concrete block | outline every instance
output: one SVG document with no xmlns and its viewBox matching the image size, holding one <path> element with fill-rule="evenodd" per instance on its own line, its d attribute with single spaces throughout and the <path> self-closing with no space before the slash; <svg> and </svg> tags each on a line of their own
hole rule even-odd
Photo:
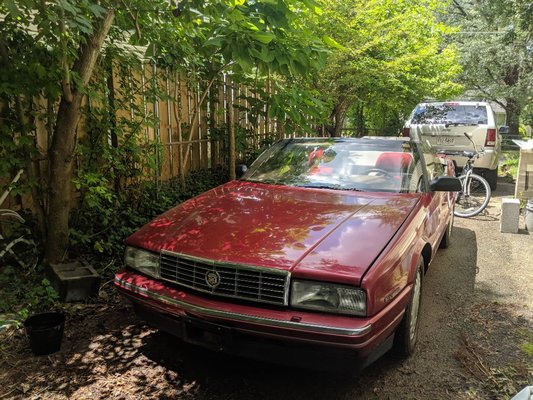
<svg viewBox="0 0 533 400">
<path fill-rule="evenodd" d="M 519 226 L 520 203 L 519 199 L 507 198 L 502 198 L 501 209 L 501 223 L 500 225 L 502 233 L 518 233 Z"/>
<path fill-rule="evenodd" d="M 54 288 L 59 294 L 61 300 L 66 302 L 81 301 L 85 301 L 88 297 L 97 296 L 100 283 L 100 276 L 91 265 L 84 265 L 77 261 L 71 263 L 53 264 L 49 264 L 48 275 L 51 283 Z"/>
</svg>

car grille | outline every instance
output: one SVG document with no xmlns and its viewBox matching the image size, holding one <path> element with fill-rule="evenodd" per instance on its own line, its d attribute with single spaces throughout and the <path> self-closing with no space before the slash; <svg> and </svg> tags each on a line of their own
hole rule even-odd
<svg viewBox="0 0 533 400">
<path fill-rule="evenodd" d="M 272 304 L 287 305 L 289 273 L 285 271 L 281 271 L 263 268 L 228 264 L 186 256 L 163 250 L 160 255 L 160 271 L 162 279 L 199 291 L 221 296 Z"/>
</svg>

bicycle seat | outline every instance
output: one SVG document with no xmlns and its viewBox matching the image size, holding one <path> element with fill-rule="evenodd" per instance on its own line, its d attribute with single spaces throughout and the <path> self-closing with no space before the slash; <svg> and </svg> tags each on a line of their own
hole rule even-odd
<svg viewBox="0 0 533 400">
<path fill-rule="evenodd" d="M 472 158 L 474 157 L 476 153 L 475 152 L 465 151 L 464 150 L 463 155 L 468 158 Z"/>
</svg>

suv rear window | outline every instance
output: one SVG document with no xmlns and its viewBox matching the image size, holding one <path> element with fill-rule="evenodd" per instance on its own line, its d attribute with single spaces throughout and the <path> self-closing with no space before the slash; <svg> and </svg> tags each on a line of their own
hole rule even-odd
<svg viewBox="0 0 533 400">
<path fill-rule="evenodd" d="M 451 103 L 446 103 L 442 104 L 430 104 L 420 105 L 415 109 L 412 120 L 412 123 L 417 124 L 431 124 L 431 123 L 471 125 L 486 124 L 488 123 L 487 116 L 487 111 L 485 106 L 477 105 L 462 105 Z"/>
</svg>

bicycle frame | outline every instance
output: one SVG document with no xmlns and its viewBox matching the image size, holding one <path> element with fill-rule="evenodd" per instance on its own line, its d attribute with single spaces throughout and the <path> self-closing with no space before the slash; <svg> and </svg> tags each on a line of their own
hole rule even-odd
<svg viewBox="0 0 533 400">
<path fill-rule="evenodd" d="M 29 228 L 25 227 L 23 233 L 17 232 L 17 236 L 11 237 L 4 237 L 3 225 L 0 225 L 0 259 L 1 261 L 7 254 L 18 263 L 22 268 L 34 268 L 38 262 L 38 251 L 35 243 L 31 237 L 31 233 L 29 232 Z M 0 222 L 10 220 L 23 226 L 27 222 L 20 214 L 13 210 L 7 209 L 0 209 Z M 0 197 L 0 206 L 4 203 L 12 189 L 13 185 L 19 180 L 23 172 L 21 168 L 2 195 Z"/>
<path fill-rule="evenodd" d="M 0 195 L 0 206 L 2 205 L 7 198 L 10 192 L 11 192 L 11 188 L 13 184 L 17 183 L 21 176 L 23 172 L 23 169 L 20 169 L 16 175 L 2 195 L 1 197 Z"/>
<path fill-rule="evenodd" d="M 465 178 L 463 182 L 463 188 L 462 193 L 466 196 L 470 196 L 470 176 L 472 175 L 473 171 L 472 160 L 468 159 L 465 166 L 462 171 L 460 175 L 459 174 L 460 177 L 465 176 Z"/>
</svg>

